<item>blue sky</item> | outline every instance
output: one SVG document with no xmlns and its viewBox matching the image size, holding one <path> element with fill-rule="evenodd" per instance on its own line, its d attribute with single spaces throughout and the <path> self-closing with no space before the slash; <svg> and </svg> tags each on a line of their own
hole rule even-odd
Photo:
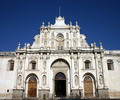
<svg viewBox="0 0 120 100">
<path fill-rule="evenodd" d="M 94 42 L 96 42 L 97 46 L 99 46 L 99 43 L 102 42 L 105 49 L 108 50 L 120 50 L 120 21 L 120 0 L 0 0 L 0 50 L 3 51 L 12 51 L 16 50 L 18 43 L 20 42 L 22 47 L 23 47 L 25 42 L 28 43 L 32 44 L 34 40 L 34 36 L 39 33 L 39 29 L 42 24 L 43 20 L 47 26 L 49 20 L 51 24 L 54 24 L 55 18 L 59 16 L 59 5 L 61 8 L 61 16 L 66 18 L 65 19 L 66 24 L 69 24 L 71 20 L 74 26 L 76 21 L 78 21 L 78 23 L 81 28 L 81 33 L 85 35 L 86 35 L 88 44 L 90 44 Z"/>
</svg>

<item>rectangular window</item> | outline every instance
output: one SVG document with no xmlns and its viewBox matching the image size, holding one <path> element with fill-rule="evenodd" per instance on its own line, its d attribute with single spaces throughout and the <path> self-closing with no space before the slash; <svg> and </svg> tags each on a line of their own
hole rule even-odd
<svg viewBox="0 0 120 100">
<path fill-rule="evenodd" d="M 10 64 L 10 70 L 14 70 L 14 63 L 12 61 Z"/>
<path fill-rule="evenodd" d="M 36 63 L 32 63 L 32 69 L 35 69 Z"/>
<path fill-rule="evenodd" d="M 113 65 L 113 63 L 107 63 L 108 69 L 109 70 L 114 70 Z"/>
</svg>

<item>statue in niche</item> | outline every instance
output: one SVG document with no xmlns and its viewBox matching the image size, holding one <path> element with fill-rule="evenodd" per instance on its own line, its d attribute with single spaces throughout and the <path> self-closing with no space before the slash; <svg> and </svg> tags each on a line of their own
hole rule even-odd
<svg viewBox="0 0 120 100">
<path fill-rule="evenodd" d="M 66 37 L 66 39 L 69 39 L 69 36 L 67 32 Z"/>
<path fill-rule="evenodd" d="M 21 85 L 22 78 L 20 74 L 18 77 L 18 85 Z"/>
<path fill-rule="evenodd" d="M 75 83 L 76 87 L 78 84 L 78 77 L 79 76 L 75 75 Z"/>
<path fill-rule="evenodd" d="M 77 66 L 77 62 L 75 60 L 74 64 L 75 72 L 79 71 L 78 70 Z"/>
<path fill-rule="evenodd" d="M 102 86 L 103 83 L 103 78 L 101 74 L 99 77 L 99 81 Z"/>
<path fill-rule="evenodd" d="M 54 46 L 54 42 L 52 42 L 51 45 L 52 49 Z"/>
<path fill-rule="evenodd" d="M 75 31 L 73 34 L 74 38 L 76 35 Z"/>
<path fill-rule="evenodd" d="M 22 67 L 22 61 L 20 61 L 20 66 L 19 68 L 21 71 Z"/>
<path fill-rule="evenodd" d="M 45 40 L 44 44 L 45 48 L 47 46 L 47 42 Z"/>
<path fill-rule="evenodd" d="M 53 32 L 51 37 L 52 37 L 53 40 L 54 38 L 54 34 Z"/>
<path fill-rule="evenodd" d="M 42 79 L 42 82 L 44 88 L 46 84 L 46 76 L 44 75 Z"/>
<path fill-rule="evenodd" d="M 67 48 L 69 48 L 69 42 L 67 42 Z"/>
<path fill-rule="evenodd" d="M 76 47 L 76 41 L 74 39 L 73 46 Z"/>
<path fill-rule="evenodd" d="M 44 61 L 43 65 L 44 71 L 46 68 L 46 61 Z"/>
<path fill-rule="evenodd" d="M 98 61 L 98 67 L 100 71 L 101 69 L 101 61 Z"/>
</svg>

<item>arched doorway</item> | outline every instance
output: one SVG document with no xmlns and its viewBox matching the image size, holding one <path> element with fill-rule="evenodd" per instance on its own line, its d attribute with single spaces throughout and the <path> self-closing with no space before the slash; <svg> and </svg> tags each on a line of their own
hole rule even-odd
<svg viewBox="0 0 120 100">
<path fill-rule="evenodd" d="M 87 97 L 93 97 L 93 87 L 92 78 L 90 76 L 86 76 L 84 79 L 84 96 Z"/>
<path fill-rule="evenodd" d="M 55 93 L 56 97 L 65 96 L 66 96 L 66 79 L 65 75 L 61 72 L 60 72 L 56 74 L 55 79 Z"/>
<path fill-rule="evenodd" d="M 28 97 L 36 97 L 37 95 L 37 81 L 35 77 L 33 76 L 32 75 L 29 79 L 28 84 Z"/>
</svg>

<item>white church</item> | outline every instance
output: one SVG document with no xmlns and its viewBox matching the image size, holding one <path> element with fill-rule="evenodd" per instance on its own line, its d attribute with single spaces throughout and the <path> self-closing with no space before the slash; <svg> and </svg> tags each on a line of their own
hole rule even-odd
<svg viewBox="0 0 120 100">
<path fill-rule="evenodd" d="M 86 36 L 80 32 L 80 28 L 76 21 L 76 25 L 72 25 L 72 21 L 70 24 L 65 24 L 65 18 L 60 16 L 55 19 L 55 24 L 51 24 L 48 21 L 48 26 L 45 26 L 43 21 L 40 31 L 40 34 L 38 34 L 34 37 L 34 41 L 32 45 L 25 43 L 24 47 L 20 47 L 20 42 L 15 52 L 0 52 L 0 99 L 14 99 L 31 98 L 46 99 L 63 97 L 64 98 L 120 98 L 120 50 L 104 50 L 101 42 L 98 48 L 95 43 L 91 43 L 89 46 L 86 40 Z"/>
</svg>

